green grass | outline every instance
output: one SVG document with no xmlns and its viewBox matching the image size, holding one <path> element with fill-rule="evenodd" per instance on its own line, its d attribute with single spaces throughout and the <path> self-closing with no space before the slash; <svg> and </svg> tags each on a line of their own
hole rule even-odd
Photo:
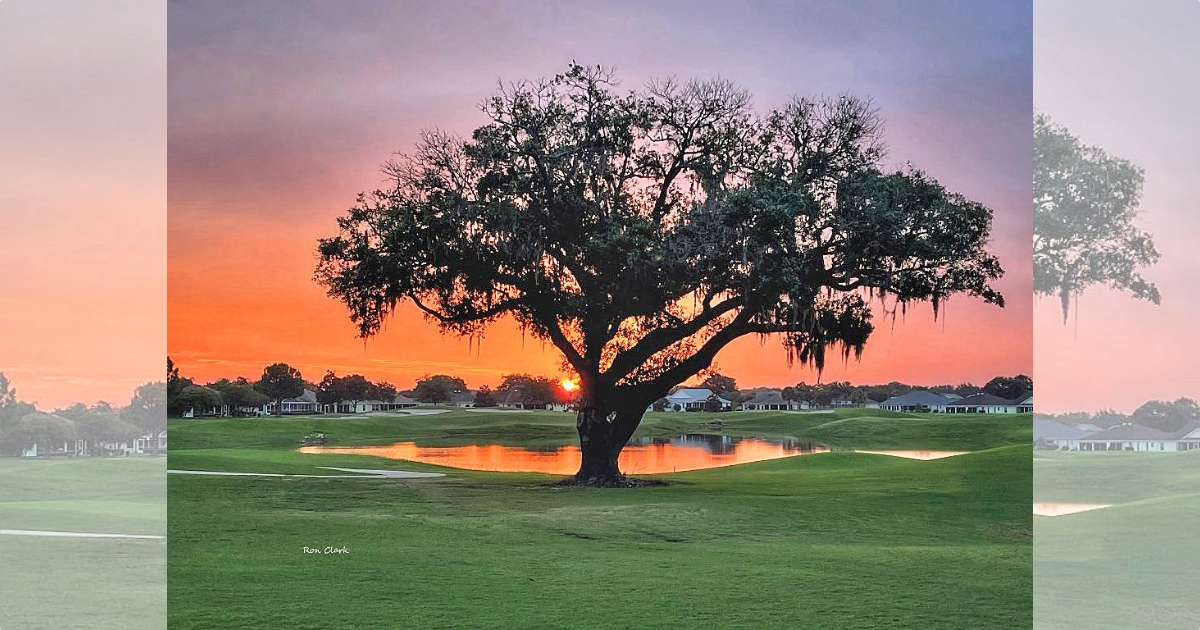
<svg viewBox="0 0 1200 630">
<path fill-rule="evenodd" d="M 102 629 L 161 628 L 166 617 L 166 542 L 157 540 L 74 539 L 0 535 L 0 628 L 93 628 Z M 165 457 L 107 459 L 85 458 L 42 459 L 0 458 L 0 529 L 42 530 L 155 535 L 166 534 Z"/>
<path fill-rule="evenodd" d="M 1031 483 L 1028 416 L 939 418 L 861 411 L 831 413 L 650 414 L 638 436 L 673 436 L 719 418 L 727 435 L 805 438 L 849 448 L 928 448 L 978 451 L 930 463 L 841 451 L 660 477 L 671 485 L 636 489 L 554 488 L 552 476 L 448 470 L 445 478 L 415 481 L 170 476 L 170 627 L 175 628 L 682 628 L 1024 628 L 1031 623 Z M 573 417 L 564 413 L 485 414 L 453 412 L 436 416 L 183 421 L 171 423 L 171 468 L 321 474 L 320 466 L 430 470 L 431 466 L 353 455 L 304 455 L 294 452 L 300 436 L 321 429 L 340 446 L 411 440 L 424 444 L 498 443 L 533 446 L 574 442 Z M 304 554 L 302 547 L 348 547 L 345 555 Z"/>
<path fill-rule="evenodd" d="M 1200 522 L 1200 452 L 1168 453 L 1038 453 L 1034 459 L 1035 500 L 1113 504 L 1109 508 L 1063 517 L 1035 519 L 1036 620 L 1038 628 L 1151 629 L 1191 629 L 1200 628 L 1200 606 L 1196 599 L 1196 567 L 1200 565 L 1200 551 L 1193 543 L 1196 523 Z"/>
</svg>

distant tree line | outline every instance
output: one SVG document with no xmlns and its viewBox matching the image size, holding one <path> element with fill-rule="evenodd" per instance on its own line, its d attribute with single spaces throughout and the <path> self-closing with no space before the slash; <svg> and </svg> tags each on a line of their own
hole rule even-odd
<svg viewBox="0 0 1200 630">
<path fill-rule="evenodd" d="M 1038 419 L 1050 419 L 1072 425 L 1091 424 L 1104 430 L 1121 424 L 1132 423 L 1171 433 L 1176 432 L 1191 424 L 1200 422 L 1200 405 L 1193 399 L 1181 397 L 1173 401 L 1152 400 L 1145 403 L 1130 414 L 1123 414 L 1110 409 L 1093 412 L 1074 412 L 1059 414 L 1035 414 Z"/>
<path fill-rule="evenodd" d="M 1010 400 L 1032 392 L 1033 380 L 1025 374 L 1009 377 L 995 377 L 983 386 L 967 383 L 952 385 L 920 386 L 895 381 L 879 385 L 855 385 L 847 381 L 837 381 L 820 384 L 797 383 L 796 385 L 782 388 L 781 395 L 786 400 L 805 402 L 817 407 L 826 407 L 839 400 L 849 401 L 855 404 L 877 403 L 916 389 L 926 390 L 941 394 L 953 393 L 964 397 L 979 393 L 986 393 Z M 754 396 L 754 390 L 740 390 L 735 379 L 717 372 L 707 374 L 697 387 L 708 388 L 716 395 L 731 401 L 735 406 Z"/>
<path fill-rule="evenodd" d="M 37 411 L 36 405 L 19 400 L 14 385 L 0 372 L 0 456 L 21 455 L 25 450 L 36 446 L 40 452 L 52 452 L 79 441 L 83 442 L 85 452 L 91 454 L 106 454 L 114 445 L 131 444 L 139 438 L 148 434 L 156 437 L 159 432 L 166 429 L 166 385 L 162 382 L 150 382 L 137 387 L 128 405 L 120 408 L 107 401 L 100 401 L 89 407 L 79 402 L 50 412 Z"/>
<path fill-rule="evenodd" d="M 805 401 L 818 406 L 828 406 L 833 400 L 848 400 L 855 403 L 880 402 L 913 390 L 926 390 L 940 394 L 955 394 L 964 397 L 980 393 L 985 393 L 1009 400 L 1033 392 L 1033 380 L 1024 374 L 1011 377 L 995 377 L 982 386 L 967 382 L 954 385 L 949 384 L 929 386 L 912 385 L 896 381 L 878 385 L 854 385 L 846 381 L 812 385 L 801 382 L 792 387 L 784 388 L 782 394 L 785 399 Z"/>
<path fill-rule="evenodd" d="M 331 370 L 317 383 L 306 381 L 299 369 L 282 362 L 265 367 L 260 377 L 253 381 L 241 376 L 232 380 L 225 378 L 202 385 L 181 374 L 169 356 L 166 387 L 168 412 L 173 416 L 181 416 L 190 409 L 199 412 L 225 407 L 230 415 L 257 414 L 263 406 L 273 402 L 280 409 L 283 400 L 301 396 L 306 388 L 313 391 L 319 404 L 356 403 L 369 400 L 394 401 L 400 393 L 419 402 L 434 404 L 452 403 L 458 395 L 471 392 L 462 378 L 444 374 L 426 375 L 416 380 L 412 389 L 400 391 L 395 385 L 385 381 L 373 381 L 359 374 L 340 376 Z M 548 377 L 519 373 L 503 375 L 500 383 L 494 388 L 484 385 L 474 392 L 473 405 L 479 407 L 496 407 L 517 393 L 524 407 L 544 407 L 552 403 L 567 404 L 573 401 L 574 394 L 564 389 L 559 381 Z"/>
<path fill-rule="evenodd" d="M 230 415 L 256 414 L 265 404 L 274 403 L 276 409 L 281 408 L 283 400 L 301 396 L 306 389 L 313 391 L 321 404 L 344 402 L 355 403 L 366 400 L 393 400 L 398 393 L 395 386 L 385 381 L 373 382 L 358 373 L 339 377 L 332 369 L 316 384 L 305 380 L 300 370 L 286 363 L 276 363 L 266 366 L 258 379 L 253 382 L 242 376 L 232 380 L 224 378 L 202 385 L 197 384 L 190 378 L 181 375 L 172 359 L 167 357 L 167 387 L 168 412 L 173 416 L 181 416 L 189 410 L 201 411 L 225 407 Z"/>
<path fill-rule="evenodd" d="M 268 365 L 256 382 L 242 377 L 231 380 L 224 378 L 202 386 L 179 374 L 178 369 L 168 356 L 167 393 L 171 415 L 180 415 L 188 409 L 205 410 L 228 405 L 230 414 L 253 413 L 269 402 L 275 402 L 278 407 L 284 399 L 298 397 L 307 389 L 313 390 L 319 404 L 354 403 L 371 400 L 393 401 L 399 393 L 423 404 L 452 404 L 461 395 L 473 393 L 473 406 L 482 408 L 496 407 L 515 397 L 525 408 L 542 408 L 554 404 L 574 404 L 577 393 L 564 388 L 562 382 L 553 378 L 522 373 L 505 374 L 494 388 L 484 384 L 472 392 L 461 377 L 445 374 L 427 374 L 417 379 L 411 389 L 401 391 L 387 381 L 374 382 L 359 374 L 340 376 L 330 369 L 318 383 L 307 382 L 299 370 L 285 363 Z M 782 398 L 821 407 L 830 406 L 834 401 L 845 400 L 857 404 L 876 402 L 917 389 L 967 396 L 978 393 L 986 393 L 1010 400 L 1032 392 L 1033 382 L 1028 375 L 995 377 L 982 386 L 969 383 L 953 385 L 917 386 L 895 381 L 880 385 L 855 385 L 847 381 L 813 384 L 802 382 L 781 389 Z M 734 407 L 754 396 L 754 390 L 741 390 L 733 377 L 711 370 L 697 386 L 710 389 L 716 396 L 731 401 Z M 712 405 L 718 409 L 721 403 L 714 398 Z"/>
<path fill-rule="evenodd" d="M 507 401 L 516 394 L 523 406 L 541 408 L 553 404 L 570 404 L 574 399 L 574 394 L 563 388 L 560 381 L 544 376 L 536 376 L 525 373 L 511 373 L 503 376 L 500 383 L 494 388 L 484 385 L 476 389 L 473 401 L 475 407 L 495 407 Z M 418 380 L 411 394 L 414 399 L 420 402 L 431 403 L 451 402 L 455 394 L 461 394 L 469 391 L 463 379 L 443 374 L 427 375 Z"/>
</svg>

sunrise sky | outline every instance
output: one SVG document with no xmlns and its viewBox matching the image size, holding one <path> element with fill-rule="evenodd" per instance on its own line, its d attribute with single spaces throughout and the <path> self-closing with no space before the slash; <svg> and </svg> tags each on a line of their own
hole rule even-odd
<svg viewBox="0 0 1200 630">
<path fill-rule="evenodd" d="M 1200 172 L 1200 128 L 1195 119 L 1197 88 L 1194 65 L 1200 57 L 1200 2 L 1157 1 L 1149 11 L 1138 3 L 1107 1 L 1086 3 L 1038 0 L 1035 11 L 1035 101 L 1037 108 L 1071 129 L 1082 140 L 1135 163 L 1145 169 L 1145 187 L 1139 226 L 1152 234 L 1163 259 L 1143 274 L 1158 285 L 1163 297 L 1161 306 L 1131 299 L 1127 294 L 1094 287 L 1081 295 L 1078 322 L 1063 326 L 1056 299 L 1040 299 L 1035 308 L 1035 349 L 1038 411 L 1055 412 L 1112 408 L 1128 413 L 1148 399 L 1200 398 L 1200 354 L 1188 337 L 1200 308 L 1200 249 L 1200 224 L 1197 220 L 1196 174 Z"/>
<path fill-rule="evenodd" d="M 0 368 L 14 384 L 20 397 L 48 410 L 77 401 L 91 403 L 103 399 L 119 405 L 127 404 L 137 384 L 164 377 L 162 354 L 166 343 L 166 59 L 165 6 L 158 0 L 89 3 L 5 2 L 0 6 Z"/>
<path fill-rule="evenodd" d="M 975 381 L 1031 370 L 1030 193 L 1031 169 L 1031 10 L 1028 2 L 966 3 L 948 1 L 915 3 L 633 2 L 395 2 L 311 3 L 175 2 L 169 6 L 169 351 L 186 375 L 202 380 L 258 374 L 266 363 L 287 360 L 315 381 L 327 369 L 360 373 L 407 387 L 422 374 L 444 372 L 464 377 L 470 386 L 496 384 L 507 371 L 558 374 L 558 352 L 504 324 L 490 331 L 479 347 L 443 337 L 410 309 L 403 309 L 378 338 L 362 343 L 342 308 L 311 281 L 317 239 L 335 232 L 335 218 L 351 205 L 357 192 L 381 186 L 380 164 L 396 152 L 411 149 L 419 129 L 436 127 L 465 134 L 483 122 L 476 105 L 493 91 L 497 81 L 553 75 L 573 60 L 613 66 L 630 89 L 655 76 L 729 77 L 752 91 L 761 110 L 779 105 L 790 95 L 851 93 L 875 98 L 886 120 L 892 165 L 908 161 L 996 211 L 993 248 L 1009 273 L 999 285 L 1009 303 L 1005 310 L 961 298 L 950 302 L 945 321 L 934 322 L 928 305 L 910 311 L 895 327 L 881 323 L 861 362 L 829 365 L 823 379 L 933 383 Z M 788 368 L 779 343 L 745 339 L 722 352 L 716 365 L 744 385 L 785 385 L 817 379 L 808 368 Z"/>
</svg>

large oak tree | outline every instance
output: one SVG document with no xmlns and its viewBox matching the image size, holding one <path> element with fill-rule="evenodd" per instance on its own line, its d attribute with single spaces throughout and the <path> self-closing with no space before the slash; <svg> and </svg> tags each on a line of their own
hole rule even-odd
<svg viewBox="0 0 1200 630">
<path fill-rule="evenodd" d="M 1072 300 L 1090 286 L 1100 284 L 1130 292 L 1134 297 L 1160 303 L 1159 288 L 1142 276 L 1140 269 L 1158 262 L 1159 255 L 1151 236 L 1134 225 L 1141 199 L 1144 176 L 1142 169 L 1125 159 L 1112 156 L 1099 147 L 1085 145 L 1066 128 L 1040 113 L 1034 118 L 1034 219 L 1033 252 L 1035 294 L 1055 297 L 1060 300 L 1065 324 Z"/>
<path fill-rule="evenodd" d="M 390 187 L 365 195 L 338 221 L 339 233 L 321 241 L 316 279 L 346 305 L 362 336 L 374 335 L 400 303 L 412 303 L 447 333 L 476 337 L 500 317 L 511 316 L 530 333 L 553 344 L 580 378 L 577 426 L 583 457 L 576 480 L 600 485 L 623 482 L 616 460 L 650 404 L 709 366 L 722 348 L 743 335 L 777 336 L 793 358 L 821 369 L 829 349 L 858 356 L 872 331 L 872 296 L 898 305 L 930 300 L 936 310 L 952 294 L 965 293 L 1002 306 L 1004 298 L 988 284 L 1003 273 L 997 260 L 985 250 L 993 218 L 989 208 L 951 192 L 920 170 L 884 171 L 881 118 L 870 102 L 851 97 L 793 99 L 780 108 L 760 115 L 748 94 L 726 80 L 652 82 L 645 89 L 622 93 L 608 70 L 575 65 L 554 78 L 507 85 L 481 106 L 489 121 L 466 139 L 442 132 L 425 132 L 414 151 L 386 163 Z"/>
</svg>

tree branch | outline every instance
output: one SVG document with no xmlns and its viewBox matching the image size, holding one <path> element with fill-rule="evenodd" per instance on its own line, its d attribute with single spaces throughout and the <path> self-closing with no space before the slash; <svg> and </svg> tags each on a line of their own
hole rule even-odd
<svg viewBox="0 0 1200 630">
<path fill-rule="evenodd" d="M 734 340 L 748 333 L 747 327 L 753 316 L 752 310 L 748 308 L 740 312 L 730 324 L 713 335 L 691 356 L 649 381 L 621 388 L 621 392 L 636 400 L 652 400 L 664 394 L 673 386 L 685 380 L 711 365 L 717 353 Z"/>
<path fill-rule="evenodd" d="M 707 309 L 689 321 L 680 326 L 657 329 L 647 334 L 632 347 L 616 355 L 604 375 L 615 382 L 626 376 L 655 354 L 694 334 L 719 317 L 744 304 L 744 300 L 738 296 L 726 300 L 714 307 Z"/>
</svg>

